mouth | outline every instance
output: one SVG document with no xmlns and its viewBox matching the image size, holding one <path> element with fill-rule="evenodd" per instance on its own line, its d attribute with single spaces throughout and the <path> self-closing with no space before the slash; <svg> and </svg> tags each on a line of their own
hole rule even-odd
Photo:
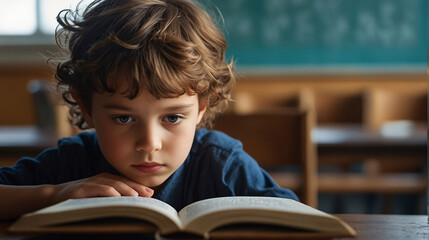
<svg viewBox="0 0 429 240">
<path fill-rule="evenodd" d="M 152 163 L 144 163 L 136 165 L 132 165 L 132 167 L 136 168 L 138 170 L 143 173 L 155 173 L 165 166 L 166 165 L 158 163 L 152 162 L 154 163 L 150 162 Z"/>
</svg>

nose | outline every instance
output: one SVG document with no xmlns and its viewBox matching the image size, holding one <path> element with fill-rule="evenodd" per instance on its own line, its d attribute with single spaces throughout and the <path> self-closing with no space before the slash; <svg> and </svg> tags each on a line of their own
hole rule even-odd
<svg viewBox="0 0 429 240">
<path fill-rule="evenodd" d="M 162 148 L 161 133 L 155 126 L 146 126 L 142 128 L 142 130 L 137 132 L 138 135 L 136 143 L 136 150 L 140 152 L 152 153 L 153 152 L 158 151 Z"/>
</svg>

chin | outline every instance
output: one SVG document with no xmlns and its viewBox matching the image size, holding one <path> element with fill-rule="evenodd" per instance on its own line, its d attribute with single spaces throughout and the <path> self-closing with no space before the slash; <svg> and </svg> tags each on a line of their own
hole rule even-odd
<svg viewBox="0 0 429 240">
<path fill-rule="evenodd" d="M 160 186 L 168 179 L 165 177 L 149 177 L 149 180 L 148 178 L 144 179 L 140 179 L 140 181 L 135 181 L 138 182 L 140 184 L 150 188 L 155 188 Z"/>
</svg>

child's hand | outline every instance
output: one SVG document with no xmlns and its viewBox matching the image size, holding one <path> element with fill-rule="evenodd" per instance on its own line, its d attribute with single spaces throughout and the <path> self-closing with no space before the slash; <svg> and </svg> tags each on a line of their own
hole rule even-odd
<svg viewBox="0 0 429 240">
<path fill-rule="evenodd" d="M 53 198 L 53 202 L 59 202 L 67 199 L 74 198 L 99 197 L 107 197 L 130 196 L 134 196 L 151 197 L 154 192 L 152 189 L 130 180 L 124 177 L 105 173 L 103 173 L 98 175 L 88 178 L 65 183 L 56 186 Z"/>
</svg>

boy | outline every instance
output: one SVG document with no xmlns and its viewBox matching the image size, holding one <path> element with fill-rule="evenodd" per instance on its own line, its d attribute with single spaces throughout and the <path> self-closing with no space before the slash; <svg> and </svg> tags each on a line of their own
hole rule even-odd
<svg viewBox="0 0 429 240">
<path fill-rule="evenodd" d="M 58 64 L 56 73 L 57 85 L 66 103 L 70 104 L 70 115 L 73 123 L 83 129 L 94 128 L 95 132 L 83 132 L 74 137 L 61 139 L 56 148 L 47 149 L 34 159 L 22 158 L 15 166 L 0 168 L 0 215 L 2 219 L 15 218 L 22 214 L 71 198 L 106 196 L 131 196 L 154 197 L 168 203 L 178 210 L 191 202 L 212 197 L 239 195 L 265 195 L 297 199 L 293 192 L 279 187 L 242 148 L 241 143 L 219 132 L 206 130 L 223 105 L 229 100 L 229 94 L 235 79 L 232 70 L 232 64 L 227 64 L 224 59 L 226 44 L 222 34 L 207 14 L 193 3 L 183 0 L 97 0 L 88 6 L 81 18 L 78 12 L 64 11 L 57 18 L 62 29 L 57 32 L 57 42 L 68 46 L 70 58 Z"/>
</svg>

